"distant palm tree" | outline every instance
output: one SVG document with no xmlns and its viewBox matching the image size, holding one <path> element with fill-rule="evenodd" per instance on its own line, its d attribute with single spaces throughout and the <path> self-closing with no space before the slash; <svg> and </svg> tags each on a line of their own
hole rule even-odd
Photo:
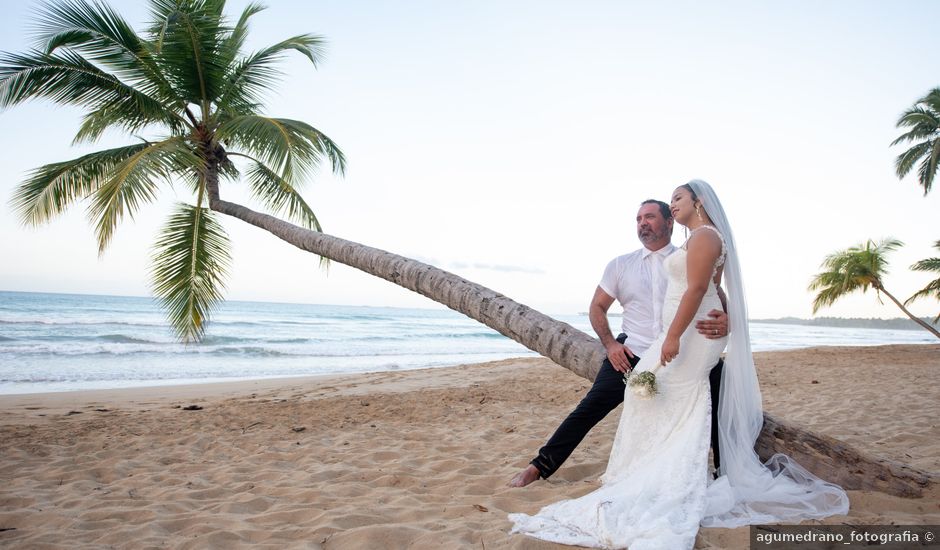
<svg viewBox="0 0 940 550">
<path fill-rule="evenodd" d="M 905 305 L 909 305 L 912 302 L 918 299 L 933 296 L 935 299 L 940 300 L 940 276 L 938 278 L 930 282 L 922 289 L 917 292 L 905 301 Z M 940 273 L 940 257 L 922 259 L 911 266 L 911 270 Z M 933 246 L 940 251 L 940 239 Z M 937 323 L 940 319 L 940 314 L 932 322 Z"/>
<path fill-rule="evenodd" d="M 892 147 L 907 141 L 916 143 L 897 157 L 895 164 L 898 177 L 903 178 L 913 169 L 916 163 L 920 161 L 917 171 L 919 184 L 924 188 L 925 195 L 930 191 L 940 163 L 940 88 L 934 88 L 901 115 L 896 126 L 910 129 L 891 143 Z"/>
<path fill-rule="evenodd" d="M 857 290 L 864 292 L 873 287 L 880 297 L 882 292 L 901 309 L 911 319 L 940 339 L 940 332 L 912 314 L 890 293 L 884 288 L 883 279 L 887 272 L 887 254 L 903 246 L 901 241 L 894 239 L 886 239 L 876 244 L 870 239 L 865 243 L 835 252 L 827 257 L 820 266 L 826 270 L 815 275 L 809 286 L 809 290 L 818 291 L 813 303 L 813 313 L 826 306 L 830 306 L 840 298 Z"/>
<path fill-rule="evenodd" d="M 224 16 L 225 0 L 150 0 L 151 25 L 139 36 L 111 7 L 98 1 L 68 0 L 43 5 L 36 23 L 37 48 L 21 54 L 0 53 L 0 107 L 13 106 L 32 99 L 46 99 L 86 110 L 75 142 L 97 141 L 107 129 L 146 136 L 131 144 L 36 168 L 14 193 L 12 204 L 27 225 L 44 223 L 84 198 L 98 237 L 99 252 L 105 250 L 119 222 L 156 198 L 160 184 L 181 183 L 194 194 L 194 204 L 179 204 L 158 236 L 152 259 L 152 284 L 181 340 L 201 340 L 212 309 L 221 302 L 231 246 L 215 212 L 227 214 L 264 229 L 299 248 L 371 273 L 424 295 L 497 330 L 590 380 L 605 356 L 603 347 L 588 335 L 484 287 L 424 263 L 322 233 L 317 217 L 298 191 L 302 182 L 323 159 L 329 161 L 337 174 L 344 173 L 344 154 L 326 135 L 305 122 L 262 115 L 260 99 L 277 81 L 276 62 L 293 50 L 316 64 L 322 56 L 323 39 L 309 34 L 295 36 L 249 54 L 242 53 L 250 18 L 264 8 L 250 3 L 233 26 Z M 299 222 L 302 227 L 221 199 L 221 183 L 243 180 L 263 207 Z"/>
</svg>

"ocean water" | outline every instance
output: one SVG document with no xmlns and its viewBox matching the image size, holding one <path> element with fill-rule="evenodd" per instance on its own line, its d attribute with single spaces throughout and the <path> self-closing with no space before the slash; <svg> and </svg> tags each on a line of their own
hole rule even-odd
<svg viewBox="0 0 940 550">
<path fill-rule="evenodd" d="M 460 314 L 444 309 L 416 309 L 247 302 L 229 301 L 215 314 L 203 343 L 186 345 L 178 342 L 155 301 L 149 298 L 7 292 L 0 292 L 0 394 L 164 385 L 231 380 L 384 371 L 447 366 L 525 356 L 537 356 L 533 351 Z M 751 323 L 752 344 L 755 351 L 776 350 L 825 345 L 873 345 L 895 343 L 936 343 L 925 331 L 833 328 Z M 557 315 L 560 319 L 592 335 L 587 315 Z M 615 333 L 620 321 L 612 317 Z"/>
</svg>

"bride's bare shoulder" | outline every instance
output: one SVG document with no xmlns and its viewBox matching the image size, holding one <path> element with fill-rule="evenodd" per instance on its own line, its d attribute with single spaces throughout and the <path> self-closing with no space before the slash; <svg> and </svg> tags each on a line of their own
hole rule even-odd
<svg viewBox="0 0 940 550">
<path fill-rule="evenodd" d="M 714 255 L 716 257 L 721 253 L 723 245 L 723 240 L 717 230 L 710 230 L 705 228 L 711 226 L 703 226 L 693 231 L 686 243 L 685 247 L 689 253 L 697 253 L 708 256 Z"/>
</svg>

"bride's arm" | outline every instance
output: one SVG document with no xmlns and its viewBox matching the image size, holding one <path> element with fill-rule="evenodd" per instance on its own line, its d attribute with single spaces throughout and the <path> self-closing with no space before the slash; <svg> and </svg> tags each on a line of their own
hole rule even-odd
<svg viewBox="0 0 940 550">
<path fill-rule="evenodd" d="M 721 252 L 721 241 L 719 236 L 712 231 L 700 231 L 691 237 L 687 245 L 687 289 L 682 297 L 676 314 L 667 331 L 661 353 L 661 362 L 665 364 L 673 359 L 679 352 L 679 339 L 691 322 L 707 290 L 712 277 L 715 263 Z"/>
</svg>

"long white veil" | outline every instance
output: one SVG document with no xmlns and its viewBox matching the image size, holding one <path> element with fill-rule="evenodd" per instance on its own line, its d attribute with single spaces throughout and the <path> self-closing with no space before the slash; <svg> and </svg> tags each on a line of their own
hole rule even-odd
<svg viewBox="0 0 940 550">
<path fill-rule="evenodd" d="M 708 527 L 735 527 L 752 524 L 796 521 L 848 513 L 849 503 L 845 491 L 837 485 L 823 481 L 785 455 L 777 453 L 764 465 L 753 449 L 763 423 L 761 396 L 752 355 L 749 335 L 747 310 L 739 259 L 729 221 L 717 196 L 709 184 L 700 180 L 692 180 L 688 184 L 701 202 L 707 214 L 724 238 L 727 252 L 723 274 L 727 297 L 730 328 L 729 339 L 720 388 L 719 411 L 719 439 L 721 462 L 720 477 L 708 486 L 706 514 L 700 525 Z"/>
</svg>

